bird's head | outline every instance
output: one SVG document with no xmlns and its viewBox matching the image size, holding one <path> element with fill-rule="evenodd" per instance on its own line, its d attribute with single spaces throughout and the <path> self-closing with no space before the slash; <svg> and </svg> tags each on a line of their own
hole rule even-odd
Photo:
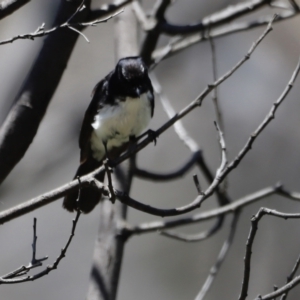
<svg viewBox="0 0 300 300">
<path fill-rule="evenodd" d="M 140 57 L 127 57 L 119 60 L 117 64 L 115 72 L 117 76 L 119 83 L 126 89 L 128 93 L 134 97 L 138 97 L 142 94 L 148 91 L 149 87 L 149 80 L 147 67 L 143 61 Z"/>
</svg>

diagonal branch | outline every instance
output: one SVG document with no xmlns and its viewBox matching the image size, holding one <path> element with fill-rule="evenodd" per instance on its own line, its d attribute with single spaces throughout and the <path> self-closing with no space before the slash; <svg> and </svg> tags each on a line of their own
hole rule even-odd
<svg viewBox="0 0 300 300">
<path fill-rule="evenodd" d="M 300 255 L 299 255 L 294 266 L 292 271 L 289 275 L 288 277 L 287 275 L 287 284 L 291 282 L 294 278 L 298 269 L 299 269 L 300 263 Z M 288 296 L 288 292 L 287 292 L 282 295 L 280 300 L 286 300 L 287 296 Z"/>
<path fill-rule="evenodd" d="M 203 300 L 211 287 L 213 282 L 217 275 L 221 267 L 232 244 L 233 240 L 234 239 L 238 221 L 239 219 L 240 212 L 238 209 L 234 214 L 232 221 L 231 220 L 230 231 L 228 237 L 225 241 L 220 251 L 216 261 L 214 265 L 211 268 L 208 276 L 200 291 L 196 297 L 195 300 Z"/>
<path fill-rule="evenodd" d="M 271 300 L 278 296 L 279 296 L 289 291 L 299 284 L 300 282 L 300 276 L 296 276 L 292 281 L 280 288 L 279 288 L 275 291 L 263 296 L 259 296 L 254 300 Z"/>
<path fill-rule="evenodd" d="M 241 160 L 251 148 L 253 143 L 259 135 L 266 127 L 275 117 L 275 114 L 278 108 L 287 96 L 289 92 L 292 88 L 295 81 L 299 73 L 300 69 L 300 57 L 297 64 L 297 65 L 288 84 L 285 88 L 281 95 L 273 105 L 270 111 L 263 121 L 258 127 L 252 134 L 248 140 L 243 148 L 236 157 L 230 164 L 228 164 L 227 168 L 223 171 L 221 176 L 224 176 L 239 164 Z"/>
</svg>

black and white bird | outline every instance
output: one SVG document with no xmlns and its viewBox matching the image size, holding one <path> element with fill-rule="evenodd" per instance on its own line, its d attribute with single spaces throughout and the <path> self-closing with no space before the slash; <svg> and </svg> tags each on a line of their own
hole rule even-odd
<svg viewBox="0 0 300 300">
<path fill-rule="evenodd" d="M 79 167 L 74 178 L 90 173 L 102 164 L 107 154 L 110 159 L 115 159 L 128 148 L 130 139 L 137 137 L 147 127 L 154 112 L 154 99 L 153 88 L 148 75 L 147 67 L 140 57 L 127 57 L 119 60 L 114 70 L 96 85 L 92 93 L 92 99 L 88 108 L 85 114 L 80 133 L 79 144 L 81 151 Z M 101 192 L 96 189 L 87 187 L 82 189 L 78 200 L 78 191 L 72 192 L 64 198 L 63 207 L 72 212 L 76 209 L 78 209 L 85 213 L 89 213 L 99 203 L 101 196 Z M 104 173 L 96 177 L 103 183 L 104 177 Z"/>
</svg>

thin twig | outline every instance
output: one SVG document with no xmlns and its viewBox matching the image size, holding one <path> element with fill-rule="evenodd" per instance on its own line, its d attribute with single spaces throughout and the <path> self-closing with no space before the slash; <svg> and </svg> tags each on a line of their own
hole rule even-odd
<svg viewBox="0 0 300 300">
<path fill-rule="evenodd" d="M 77 223 L 80 215 L 80 211 L 77 211 L 76 217 L 73 221 L 73 224 L 71 232 L 66 244 L 57 258 L 52 265 L 48 265 L 45 269 L 38 273 L 34 275 L 26 275 L 31 269 L 42 265 L 41 261 L 46 259 L 49 257 L 45 257 L 41 259 L 36 259 L 35 256 L 36 248 L 35 250 L 36 244 L 36 228 L 34 224 L 34 233 L 33 250 L 33 254 L 32 261 L 27 267 L 23 266 L 16 270 L 4 276 L 0 277 L 0 284 L 12 284 L 24 282 L 33 281 L 46 275 L 55 269 L 57 269 L 58 265 L 65 255 L 70 244 L 74 236 Z M 35 262 L 35 264 L 32 263 Z"/>
<path fill-rule="evenodd" d="M 197 174 L 195 174 L 194 176 L 193 174 L 193 178 L 198 194 L 199 196 L 202 192 L 199 181 Z"/>
<path fill-rule="evenodd" d="M 299 268 L 300 264 L 300 255 L 299 255 L 293 268 L 292 272 L 288 275 L 287 280 L 287 284 L 291 282 L 295 276 L 296 273 Z M 281 297 L 280 300 L 286 300 L 287 296 L 288 296 L 288 292 L 284 293 Z"/>
<path fill-rule="evenodd" d="M 216 118 L 219 125 L 222 130 L 224 131 L 224 123 L 223 118 L 220 107 L 218 99 L 218 88 L 214 89 L 212 93 L 213 93 L 212 98 L 215 110 Z M 208 39 L 211 48 L 212 58 L 212 65 L 213 81 L 216 81 L 218 77 L 217 71 L 216 52 L 214 39 L 210 37 L 210 34 Z"/>
<path fill-rule="evenodd" d="M 251 228 L 247 240 L 246 247 L 246 251 L 244 261 L 244 270 L 243 281 L 240 295 L 238 299 L 241 300 L 245 300 L 248 294 L 249 281 L 250 277 L 251 264 L 252 248 L 257 231 L 259 222 L 261 218 L 265 215 L 269 215 L 285 219 L 296 219 L 300 218 L 300 213 L 285 213 L 274 210 L 267 208 L 260 208 L 256 215 L 253 216 L 251 220 Z M 283 294 L 284 292 L 289 290 L 297 284 L 300 283 L 300 278 L 298 277 L 291 281 L 283 287 L 269 294 L 264 296 L 260 296 L 256 299 L 261 299 L 265 300 L 273 298 Z"/>
<path fill-rule="evenodd" d="M 37 259 L 36 256 L 36 247 L 37 241 L 36 226 L 37 220 L 38 219 L 34 218 L 33 229 L 33 235 L 32 252 L 32 256 L 31 265 L 36 265 L 36 264 L 41 262 L 49 258 L 47 257 L 49 256 L 42 257 L 44 258 Z"/>
<path fill-rule="evenodd" d="M 254 300 L 271 300 L 278 296 L 282 295 L 282 294 L 287 292 L 294 288 L 296 286 L 300 283 L 300 276 L 296 276 L 292 281 L 280 288 L 275 291 L 263 296 L 259 296 Z"/>
<path fill-rule="evenodd" d="M 97 24 L 104 23 L 115 17 L 124 11 L 122 10 L 121 10 L 103 19 L 97 19 L 90 22 L 86 22 L 70 23 L 68 21 L 60 25 L 59 25 L 47 30 L 44 29 L 44 24 L 43 24 L 37 28 L 37 30 L 32 33 L 29 33 L 15 36 L 9 39 L 4 40 L 0 41 L 0 45 L 8 44 L 20 39 L 28 39 L 33 40 L 38 37 L 42 37 L 54 32 L 60 29 L 64 28 L 68 28 L 78 33 L 83 36 L 86 40 L 88 42 L 89 42 L 88 38 L 82 33 L 77 29 L 74 27 L 79 27 L 96 26 Z M 70 19 L 74 17 L 74 15 L 72 15 Z M 78 11 L 75 12 L 78 13 Z"/>
<path fill-rule="evenodd" d="M 216 261 L 214 265 L 211 268 L 208 276 L 200 291 L 196 297 L 195 300 L 203 300 L 211 287 L 213 282 L 217 275 L 222 265 L 231 246 L 234 238 L 240 213 L 240 210 L 237 210 L 234 214 L 230 227 L 230 230 L 228 238 L 225 241 L 220 251 Z"/>
<path fill-rule="evenodd" d="M 27 275 L 28 272 L 34 268 L 36 268 L 40 266 L 42 266 L 42 261 L 48 260 L 48 256 L 38 259 L 36 257 L 37 233 L 36 235 L 36 218 L 34 218 L 33 227 L 33 233 L 32 252 L 32 258 L 30 263 L 26 266 L 24 265 L 20 267 L 15 270 L 10 272 L 7 274 L 0 277 L 0 281 L 2 279 L 9 280 L 7 279 L 14 280 L 16 279 L 14 278 L 18 278 L 21 276 Z"/>
</svg>

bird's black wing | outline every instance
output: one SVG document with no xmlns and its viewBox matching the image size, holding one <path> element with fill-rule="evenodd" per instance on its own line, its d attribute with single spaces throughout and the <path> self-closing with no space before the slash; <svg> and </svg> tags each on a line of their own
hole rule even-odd
<svg viewBox="0 0 300 300">
<path fill-rule="evenodd" d="M 147 86 L 150 92 L 150 98 L 148 94 L 148 96 L 149 102 L 150 100 L 151 113 L 151 117 L 153 117 L 155 105 L 155 100 L 153 87 L 151 81 L 149 77 L 147 77 Z"/>
<path fill-rule="evenodd" d="M 91 94 L 92 99 L 85 113 L 80 133 L 79 142 L 79 146 L 81 150 L 80 160 L 82 164 L 88 157 L 90 153 L 90 140 L 93 129 L 92 124 L 94 121 L 95 116 L 104 103 L 106 102 L 108 85 L 108 81 L 111 75 L 111 73 L 108 75 L 96 85 Z"/>
</svg>

